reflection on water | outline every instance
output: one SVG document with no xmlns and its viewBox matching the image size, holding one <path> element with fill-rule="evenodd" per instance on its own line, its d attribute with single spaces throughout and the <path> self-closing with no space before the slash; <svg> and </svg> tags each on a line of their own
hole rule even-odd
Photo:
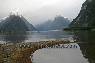
<svg viewBox="0 0 95 63">
<path fill-rule="evenodd" d="M 27 36 L 26 37 L 26 32 L 23 33 L 19 34 L 21 33 L 16 34 L 18 33 L 14 34 L 4 34 L 0 35 L 0 40 L 1 42 L 14 43 L 24 42 L 26 40 Z"/>
<path fill-rule="evenodd" d="M 63 63 L 61 62 L 68 63 L 95 63 L 95 42 L 94 44 L 95 40 L 95 32 L 91 31 L 78 31 L 74 32 L 74 35 L 72 36 L 76 41 L 76 43 L 77 41 L 80 48 L 74 49 L 67 49 L 69 48 L 65 49 L 60 49 L 62 50 L 58 49 L 44 49 L 37 51 L 36 52 L 34 55 L 34 60 L 35 58 L 34 62 L 39 63 L 46 63 L 47 62 L 48 63 L 49 60 L 49 63 L 57 63 L 55 62 L 59 63 Z M 47 54 L 46 52 L 47 50 Z M 60 54 L 57 54 L 58 53 Z"/>
<path fill-rule="evenodd" d="M 11 34 L 7 35 L 0 35 L 0 41 L 7 42 L 17 43 L 18 42 L 35 42 L 47 40 L 52 40 L 59 39 L 63 39 L 67 38 L 72 37 L 71 33 L 67 32 L 59 31 L 48 31 L 34 32 L 29 31 L 27 32 L 26 33 L 24 32 L 23 34 L 19 34 L 19 33 L 14 35 L 14 34 L 9 35 Z"/>
<path fill-rule="evenodd" d="M 74 38 L 75 39 L 80 42 L 82 43 L 79 43 L 80 48 L 84 57 L 88 59 L 89 63 L 95 63 L 95 32 L 93 31 L 77 31 L 76 33 L 75 31 Z"/>
<path fill-rule="evenodd" d="M 72 45 L 76 45 L 78 48 L 45 48 L 45 49 L 38 50 L 34 53 L 33 58 L 34 60 L 33 60 L 33 63 L 89 63 L 87 62 L 87 59 L 84 58 L 80 50 L 80 47 L 78 46 L 78 44 L 75 43 L 73 44 Z M 71 45 L 71 44 L 70 45 Z"/>
<path fill-rule="evenodd" d="M 38 32 L 32 32 L 32 34 L 28 35 L 27 34 L 28 40 L 26 40 L 26 42 L 30 42 L 33 41 L 31 42 L 35 41 L 33 42 L 40 41 L 52 40 L 59 39 L 57 40 L 62 39 L 71 38 L 72 37 L 72 33 L 68 32 L 58 31 L 42 31 Z"/>
<path fill-rule="evenodd" d="M 8 42 L 16 43 L 21 42 L 23 42 L 26 38 L 26 36 L 24 35 L 4 35 L 6 36 L 1 36 L 3 37 L 3 41 Z"/>
<path fill-rule="evenodd" d="M 39 51 L 37 51 L 34 55 L 34 60 L 35 58 L 34 62 L 39 63 L 47 63 L 45 62 L 50 63 L 63 63 L 61 62 L 66 63 L 89 63 L 87 62 L 91 63 L 95 63 L 95 32 L 89 31 L 78 31 L 74 32 L 73 36 L 72 33 L 68 32 L 58 31 L 45 31 L 43 32 L 27 32 L 23 34 L 19 34 L 15 35 L 11 34 L 13 35 L 0 35 L 0 41 L 7 42 L 17 43 L 18 42 L 25 42 L 40 41 L 44 40 L 59 39 L 71 39 L 73 38 L 77 41 L 75 42 L 79 42 L 79 43 L 75 45 L 79 46 L 78 48 L 74 49 L 70 48 L 72 49 L 61 49 L 63 48 L 56 49 L 58 48 L 52 49 L 43 49 Z M 88 58 L 88 62 L 87 60 Z M 49 62 L 50 61 L 52 62 Z"/>
</svg>

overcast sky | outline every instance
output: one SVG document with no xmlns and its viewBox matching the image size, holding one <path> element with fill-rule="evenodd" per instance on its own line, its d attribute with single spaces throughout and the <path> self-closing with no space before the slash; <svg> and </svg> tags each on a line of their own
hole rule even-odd
<svg viewBox="0 0 95 63">
<path fill-rule="evenodd" d="M 53 19 L 56 15 L 61 15 L 70 19 L 74 19 L 78 14 L 80 10 L 82 5 L 85 0 L 0 0 L 0 18 L 6 17 L 11 11 L 14 12 L 19 12 L 19 14 L 21 14 L 26 18 L 28 19 L 30 23 L 35 24 L 41 23 L 49 19 Z"/>
</svg>

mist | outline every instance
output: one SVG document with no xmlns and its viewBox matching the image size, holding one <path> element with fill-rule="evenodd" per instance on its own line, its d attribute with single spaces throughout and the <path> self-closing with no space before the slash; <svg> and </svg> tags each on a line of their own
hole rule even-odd
<svg viewBox="0 0 95 63">
<path fill-rule="evenodd" d="M 27 20 L 28 18 L 28 21 L 34 25 L 41 23 L 48 20 L 48 19 L 52 19 L 57 15 L 61 15 L 65 17 L 66 17 L 71 20 L 75 18 L 78 14 L 81 8 L 83 3 L 85 0 L 0 0 L 0 19 L 5 17 L 9 15 L 11 11 L 12 12 L 17 12 L 21 15 L 23 15 Z"/>
</svg>

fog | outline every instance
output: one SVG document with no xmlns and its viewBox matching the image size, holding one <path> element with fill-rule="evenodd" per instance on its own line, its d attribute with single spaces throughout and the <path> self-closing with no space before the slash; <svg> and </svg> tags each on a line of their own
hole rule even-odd
<svg viewBox="0 0 95 63">
<path fill-rule="evenodd" d="M 30 23 L 35 24 L 33 25 L 41 23 L 49 19 L 53 19 L 55 16 L 60 15 L 61 15 L 70 19 L 71 20 L 75 18 L 78 14 L 80 10 L 82 5 L 85 0 L 0 0 L 0 19 L 5 17 L 9 15 L 11 11 L 12 12 L 17 12 L 21 15 L 22 15 L 27 19 L 28 19 Z"/>
</svg>

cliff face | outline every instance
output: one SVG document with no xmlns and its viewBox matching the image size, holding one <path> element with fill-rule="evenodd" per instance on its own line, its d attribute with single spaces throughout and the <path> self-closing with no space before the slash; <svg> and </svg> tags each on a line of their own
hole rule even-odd
<svg viewBox="0 0 95 63">
<path fill-rule="evenodd" d="M 70 27 L 95 27 L 95 0 L 86 0 L 83 4 L 81 8 L 80 12 L 76 18 L 71 22 Z"/>
</svg>

